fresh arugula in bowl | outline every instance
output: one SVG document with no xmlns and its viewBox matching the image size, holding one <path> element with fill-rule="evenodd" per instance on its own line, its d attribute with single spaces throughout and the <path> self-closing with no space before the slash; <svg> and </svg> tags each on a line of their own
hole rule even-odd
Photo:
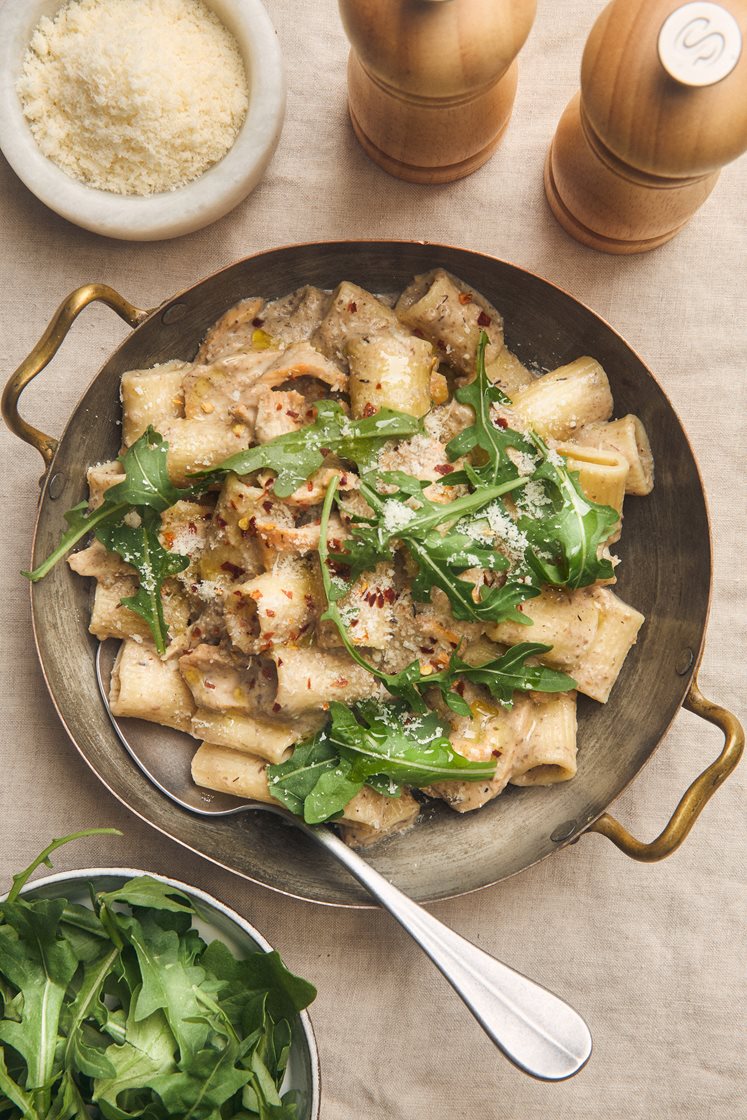
<svg viewBox="0 0 747 1120">
<path fill-rule="evenodd" d="M 300 1101 L 295 1093 L 280 1093 L 291 1046 L 293 1019 L 317 994 L 311 984 L 287 971 L 277 952 L 256 952 L 239 961 L 221 941 L 206 942 L 192 924 L 198 913 L 190 897 L 172 886 L 144 875 L 108 892 L 91 891 L 91 907 L 55 897 L 24 898 L 20 892 L 34 870 L 65 842 L 114 829 L 82 831 L 52 842 L 27 869 L 15 876 L 6 901 L 0 903 L 0 1116 L 5 1120 L 128 1120 L 141 1117 L 145 1120 L 300 1120 Z"/>
</svg>

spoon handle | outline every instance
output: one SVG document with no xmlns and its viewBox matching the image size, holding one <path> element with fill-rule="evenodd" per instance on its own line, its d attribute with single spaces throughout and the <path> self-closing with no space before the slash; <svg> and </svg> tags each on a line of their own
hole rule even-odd
<svg viewBox="0 0 747 1120">
<path fill-rule="evenodd" d="M 486 953 L 450 929 L 391 884 L 328 828 L 313 828 L 308 832 L 359 881 L 417 942 L 448 981 L 504 1055 L 527 1074 L 543 1080 L 554 1081 L 571 1077 L 582 1068 L 590 1056 L 592 1044 L 589 1028 L 579 1014 L 559 997 Z"/>
</svg>

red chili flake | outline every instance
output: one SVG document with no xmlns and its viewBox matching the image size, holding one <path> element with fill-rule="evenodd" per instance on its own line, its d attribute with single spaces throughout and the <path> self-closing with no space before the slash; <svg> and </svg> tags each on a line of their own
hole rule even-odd
<svg viewBox="0 0 747 1120">
<path fill-rule="evenodd" d="M 446 475 L 454 471 L 454 467 L 450 464 L 440 464 L 436 465 L 434 469 L 436 473 L 442 476 Z"/>
<path fill-rule="evenodd" d="M 262 507 L 267 514 L 272 513 L 273 505 L 271 501 L 265 501 L 262 503 Z"/>
<path fill-rule="evenodd" d="M 379 592 L 376 600 L 376 604 L 378 608 L 383 608 L 385 602 L 385 598 L 383 592 Z"/>
<path fill-rule="evenodd" d="M 240 589 L 236 589 L 233 593 L 235 597 L 241 598 L 242 596 L 242 592 Z"/>
<path fill-rule="evenodd" d="M 364 406 L 362 414 L 364 418 L 368 418 L 376 414 L 376 409 L 369 401 Z"/>
<path fill-rule="evenodd" d="M 197 533 L 197 528 L 194 522 L 190 521 L 187 526 L 189 532 L 195 534 Z"/>
<path fill-rule="evenodd" d="M 265 612 L 265 614 L 269 617 L 274 617 L 276 616 L 276 612 L 274 610 L 267 608 Z"/>
<path fill-rule="evenodd" d="M 508 422 L 506 418 L 500 415 L 497 419 L 497 423 L 500 428 L 504 429 L 508 429 Z"/>
<path fill-rule="evenodd" d="M 194 583 L 190 585 L 190 591 L 195 595 L 198 591 L 198 584 Z"/>
<path fill-rule="evenodd" d="M 472 301 L 472 296 L 468 293 L 459 293 L 459 303 L 463 305 L 469 305 Z"/>
<path fill-rule="evenodd" d="M 280 711 L 281 710 L 281 706 L 279 703 L 275 702 L 272 706 L 272 711 L 276 713 Z"/>
<path fill-rule="evenodd" d="M 501 754 L 502 753 L 498 750 L 493 750 L 491 753 L 493 757 L 498 758 L 500 758 Z"/>
<path fill-rule="evenodd" d="M 278 667 L 282 666 L 283 662 L 284 661 L 280 658 L 278 658 L 276 663 Z"/>
<path fill-rule="evenodd" d="M 425 647 L 419 647 L 420 652 L 429 655 L 435 652 L 433 647 L 423 646 Z"/>
<path fill-rule="evenodd" d="M 389 587 L 384 590 L 384 596 L 386 601 L 391 604 L 396 600 L 396 593 L 394 589 Z"/>
<path fill-rule="evenodd" d="M 282 411 L 283 406 L 282 403 L 278 403 L 277 405 L 276 403 L 275 410 L 278 411 Z"/>
<path fill-rule="evenodd" d="M 314 488 L 314 484 L 311 480 L 307 480 L 307 489 L 309 492 L 313 492 Z"/>
<path fill-rule="evenodd" d="M 265 648 L 270 648 L 271 642 L 269 642 L 274 636 L 274 631 L 269 631 L 265 633 L 264 637 L 268 640 L 268 644 Z"/>
<path fill-rule="evenodd" d="M 307 690 L 311 690 L 311 679 L 309 678 L 307 678 L 307 686 L 306 684 Z"/>
<path fill-rule="evenodd" d="M 333 683 L 334 687 L 338 687 L 342 688 L 347 686 L 349 682 L 347 678 L 339 677 Z"/>
<path fill-rule="evenodd" d="M 205 688 L 209 690 L 213 690 L 217 687 L 216 686 L 215 684 L 205 679 L 204 684 Z"/>
<path fill-rule="evenodd" d="M 455 688 L 455 692 L 456 690 L 461 697 L 464 693 L 464 682 L 460 680 L 456 683 Z"/>
<path fill-rule="evenodd" d="M 259 317 L 255 317 L 252 321 L 252 326 L 258 329 L 264 325 L 265 320 Z"/>
<path fill-rule="evenodd" d="M 478 326 L 482 327 L 486 327 L 490 325 L 492 321 L 490 316 L 489 316 L 483 311 L 481 311 L 478 317 L 477 322 Z"/>
<path fill-rule="evenodd" d="M 282 592 L 289 600 L 293 599 L 293 592 L 282 588 Z"/>
<path fill-rule="evenodd" d="M 352 619 L 349 623 L 349 627 L 353 627 L 357 626 L 359 622 L 359 618 L 354 618 L 356 619 Z"/>
<path fill-rule="evenodd" d="M 516 609 L 521 612 L 522 610 L 523 612 L 523 604 L 517 604 L 517 605 Z"/>
<path fill-rule="evenodd" d="M 199 638 L 202 636 L 202 632 L 200 628 L 196 626 L 192 628 L 192 635 L 195 637 Z"/>
<path fill-rule="evenodd" d="M 457 648 L 459 643 L 458 642 L 450 641 L 449 644 L 452 649 L 456 649 Z"/>
<path fill-rule="evenodd" d="M 347 485 L 348 479 L 346 474 L 342 474 L 339 479 L 339 483 L 341 487 L 345 487 Z"/>
<path fill-rule="evenodd" d="M 174 533 L 170 532 L 164 532 L 164 542 L 168 550 L 172 549 L 175 539 Z"/>
<path fill-rule="evenodd" d="M 299 413 L 291 409 L 287 409 L 285 414 L 294 419 L 299 419 Z"/>
<path fill-rule="evenodd" d="M 231 575 L 235 578 L 237 578 L 244 573 L 244 569 L 236 565 L 229 561 L 226 561 L 221 564 L 221 570 Z"/>
<path fill-rule="evenodd" d="M 354 301 L 350 301 L 347 306 L 348 313 L 357 313 L 357 303 Z"/>
<path fill-rule="evenodd" d="M 381 382 L 377 382 L 375 387 L 376 387 L 377 390 L 381 390 L 382 386 L 382 384 Z"/>
<path fill-rule="evenodd" d="M 216 514 L 215 520 L 216 524 L 219 528 L 224 528 L 227 526 L 227 522 L 223 518 Z"/>
</svg>

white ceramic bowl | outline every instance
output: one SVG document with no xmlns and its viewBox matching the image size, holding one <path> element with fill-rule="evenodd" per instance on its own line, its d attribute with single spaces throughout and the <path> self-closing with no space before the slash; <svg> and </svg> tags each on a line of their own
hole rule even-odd
<svg viewBox="0 0 747 1120">
<path fill-rule="evenodd" d="M 251 84 L 248 114 L 231 150 L 194 182 L 176 190 L 145 196 L 123 196 L 90 187 L 70 177 L 41 153 L 25 120 L 15 88 L 32 31 L 43 16 L 51 16 L 63 6 L 64 0 L 5 0 L 0 5 L 0 149 L 20 179 L 46 205 L 71 222 L 99 234 L 125 240 L 158 240 L 183 235 L 208 225 L 234 208 L 256 185 L 269 162 L 279 139 L 285 110 L 285 86 L 281 53 L 275 31 L 260 0 L 204 0 L 236 38 Z"/>
<path fill-rule="evenodd" d="M 91 868 L 58 873 L 35 880 L 25 886 L 21 893 L 24 898 L 64 898 L 82 905 L 90 905 L 89 882 L 98 891 L 112 891 L 134 877 L 146 875 L 178 889 L 197 903 L 199 914 L 193 924 L 203 937 L 221 940 L 238 959 L 258 950 L 271 951 L 272 947 L 251 924 L 230 908 L 205 892 L 176 880 L 150 872 L 127 868 Z M 306 1011 L 302 1011 L 292 1025 L 292 1041 L 282 1093 L 292 1089 L 300 1092 L 303 1101 L 298 1120 L 320 1120 L 320 1077 L 319 1058 L 310 1018 Z"/>
</svg>

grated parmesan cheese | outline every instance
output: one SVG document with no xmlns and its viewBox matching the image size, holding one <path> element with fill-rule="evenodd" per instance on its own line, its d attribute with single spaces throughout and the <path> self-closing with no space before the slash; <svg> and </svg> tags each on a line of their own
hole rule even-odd
<svg viewBox="0 0 747 1120">
<path fill-rule="evenodd" d="M 416 512 L 401 502 L 394 499 L 389 499 L 383 503 L 382 510 L 382 519 L 384 527 L 388 533 L 393 533 L 406 527 L 416 516 Z"/>
<path fill-rule="evenodd" d="M 248 106 L 248 81 L 235 38 L 201 0 L 70 0 L 53 18 L 43 17 L 32 35 L 17 88 L 23 111 L 40 151 L 68 175 L 99 189 L 125 195 L 143 195 L 176 189 L 201 175 L 229 151 L 245 118 Z"/>
</svg>

